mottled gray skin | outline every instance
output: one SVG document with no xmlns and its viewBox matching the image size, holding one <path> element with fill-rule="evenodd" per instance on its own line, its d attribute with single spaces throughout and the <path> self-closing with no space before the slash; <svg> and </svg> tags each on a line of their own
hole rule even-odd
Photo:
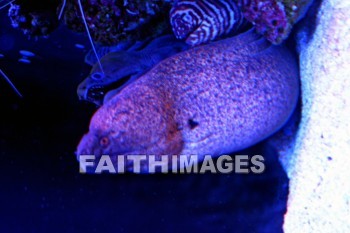
<svg viewBox="0 0 350 233">
<path fill-rule="evenodd" d="M 144 48 L 139 44 L 132 47 L 125 51 L 118 51 L 109 53 L 100 58 L 104 73 L 102 72 L 98 63 L 94 65 L 89 75 L 77 88 L 77 93 L 80 99 L 92 102 L 99 106 L 103 104 L 101 103 L 108 100 L 126 86 L 148 71 L 162 60 L 184 50 L 190 47 L 183 42 L 178 40 L 173 36 L 167 35 L 156 39 L 151 42 Z M 111 90 L 114 90 L 112 92 L 106 95 L 107 91 Z"/>
<path fill-rule="evenodd" d="M 112 156 L 123 154 L 189 155 L 194 154 L 202 157 L 207 154 L 215 156 L 234 152 L 252 145 L 266 138 L 278 130 L 287 120 L 295 107 L 299 92 L 297 60 L 285 47 L 272 45 L 251 30 L 238 36 L 191 49 L 178 54 L 163 61 L 136 81 L 125 88 L 102 106 L 94 115 L 91 121 L 89 131 L 82 139 L 78 147 L 77 155 L 92 154 L 97 156 L 105 154 Z"/>
</svg>

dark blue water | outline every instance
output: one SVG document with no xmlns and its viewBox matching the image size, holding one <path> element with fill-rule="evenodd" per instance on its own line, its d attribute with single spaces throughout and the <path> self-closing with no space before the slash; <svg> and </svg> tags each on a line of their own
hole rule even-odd
<svg viewBox="0 0 350 233">
<path fill-rule="evenodd" d="M 288 188 L 288 180 L 274 153 L 265 153 L 266 171 L 260 175 L 211 175 L 80 175 L 74 152 L 81 136 L 87 131 L 89 120 L 96 107 L 77 101 L 76 88 L 89 72 L 89 66 L 84 64 L 84 56 L 89 48 L 88 39 L 83 35 L 77 35 L 62 26 L 51 34 L 48 39 L 29 39 L 20 32 L 11 28 L 9 20 L 6 15 L 6 10 L 1 10 L 0 15 L 0 51 L 5 57 L 0 59 L 0 68 L 11 78 L 23 95 L 21 100 L 4 80 L 0 78 L 0 185 L 0 232 L 282 232 L 283 213 L 285 213 Z M 20 57 L 19 50 L 33 51 L 37 55 L 31 59 L 31 65 L 18 62 Z M 248 154 L 262 153 L 261 145 L 251 149 Z M 85 45 L 86 50 L 75 48 L 76 43 Z"/>
</svg>

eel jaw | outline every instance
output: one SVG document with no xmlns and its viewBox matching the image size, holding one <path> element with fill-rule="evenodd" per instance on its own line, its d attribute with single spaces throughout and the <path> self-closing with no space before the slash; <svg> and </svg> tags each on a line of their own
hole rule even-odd
<svg viewBox="0 0 350 233">
<path fill-rule="evenodd" d="M 103 99 L 107 91 L 108 91 L 106 87 L 98 85 L 99 86 L 94 86 L 88 89 L 86 89 L 84 97 L 84 99 L 90 102 L 94 103 L 99 106 L 101 106 L 103 102 Z"/>
<path fill-rule="evenodd" d="M 89 102 L 91 102 L 97 105 L 97 106 L 101 106 L 103 103 L 104 98 L 106 94 L 110 91 L 115 90 L 119 90 L 119 91 L 125 87 L 133 81 L 139 76 L 137 72 L 135 72 L 131 74 L 121 78 L 118 78 L 117 80 L 110 83 L 105 83 L 97 85 L 93 85 L 89 87 L 88 88 L 84 82 L 79 85 L 78 90 L 78 95 L 81 100 L 85 100 Z"/>
</svg>

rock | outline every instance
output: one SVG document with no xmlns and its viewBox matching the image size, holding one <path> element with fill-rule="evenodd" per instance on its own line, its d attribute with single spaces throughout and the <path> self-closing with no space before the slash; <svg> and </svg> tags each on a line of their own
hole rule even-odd
<svg viewBox="0 0 350 233">
<path fill-rule="evenodd" d="M 350 232 L 350 134 L 350 78 L 350 68 L 349 64 L 350 58 L 350 2 L 346 0 L 323 0 L 315 17 L 316 26 L 312 36 L 310 36 L 310 23 L 313 19 L 307 18 L 297 34 L 300 53 L 300 62 L 302 93 L 302 109 L 301 122 L 296 137 L 295 145 L 283 155 L 284 166 L 290 179 L 290 191 L 288 203 L 288 210 L 285 216 L 284 232 Z"/>
</svg>

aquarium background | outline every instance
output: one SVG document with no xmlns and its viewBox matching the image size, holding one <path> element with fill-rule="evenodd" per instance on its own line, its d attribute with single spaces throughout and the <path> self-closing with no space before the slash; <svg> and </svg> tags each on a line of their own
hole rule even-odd
<svg viewBox="0 0 350 233">
<path fill-rule="evenodd" d="M 0 198 L 0 232 L 282 232 L 283 216 L 285 212 L 288 189 L 288 180 L 274 152 L 263 150 L 263 143 L 237 154 L 264 154 L 266 161 L 266 171 L 261 175 L 213 175 L 81 175 L 74 153 L 81 136 L 88 130 L 89 120 L 96 109 L 93 105 L 79 101 L 76 94 L 77 85 L 89 74 L 90 67 L 84 63 L 84 57 L 90 48 L 87 37 L 83 34 L 75 34 L 62 25 L 46 38 L 28 38 L 18 30 L 12 28 L 5 8 L 0 13 L 0 53 L 4 55 L 0 60 L 0 68 L 7 74 L 23 95 L 20 99 L 4 79 L 0 77 L 0 167 Z M 19 50 L 27 50 L 36 54 L 30 58 L 31 64 L 26 64 L 18 61 L 21 57 Z M 75 44 L 81 44 L 86 48 L 78 48 Z"/>
</svg>

